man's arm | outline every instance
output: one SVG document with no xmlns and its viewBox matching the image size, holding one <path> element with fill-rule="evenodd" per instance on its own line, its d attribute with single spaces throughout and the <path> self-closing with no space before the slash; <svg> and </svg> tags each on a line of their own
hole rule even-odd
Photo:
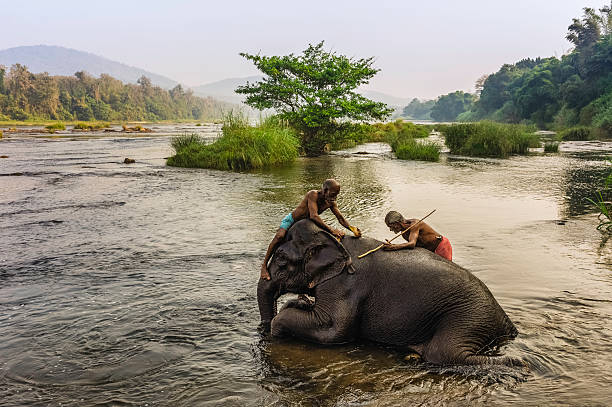
<svg viewBox="0 0 612 407">
<path fill-rule="evenodd" d="M 361 232 L 358 228 L 353 226 L 348 223 L 339 210 L 336 203 L 334 202 L 330 208 L 332 212 L 336 217 L 341 225 L 350 230 L 356 237 L 360 237 L 361 236 Z"/>
<path fill-rule="evenodd" d="M 318 214 L 318 207 L 317 202 L 315 196 L 317 192 L 309 192 L 307 196 L 308 198 L 308 205 L 309 215 L 310 219 L 323 229 L 336 236 L 340 237 L 342 236 L 338 236 L 338 231 L 330 227 L 322 220 Z"/>
<path fill-rule="evenodd" d="M 410 230 L 409 238 L 408 238 L 406 243 L 398 244 L 384 243 L 383 250 L 390 250 L 413 249 L 415 248 L 419 234 L 420 229 L 420 225 Z"/>
<path fill-rule="evenodd" d="M 330 208 L 332 212 L 336 217 L 341 225 L 350 230 L 350 226 L 351 226 L 345 219 L 339 210 L 336 203 L 334 202 Z"/>
</svg>

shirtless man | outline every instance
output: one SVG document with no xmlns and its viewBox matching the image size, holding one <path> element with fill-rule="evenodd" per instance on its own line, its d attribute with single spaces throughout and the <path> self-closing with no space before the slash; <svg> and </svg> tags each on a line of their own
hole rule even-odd
<svg viewBox="0 0 612 407">
<path fill-rule="evenodd" d="M 391 250 L 412 249 L 415 247 L 423 247 L 451 261 L 452 261 L 452 248 L 449 240 L 439 234 L 424 222 L 420 222 L 419 224 L 406 233 L 402 235 L 408 243 L 398 244 L 384 243 L 383 250 Z M 389 211 L 385 218 L 385 222 L 391 231 L 398 233 L 406 229 L 419 220 L 417 219 L 405 219 L 399 212 L 393 211 Z"/>
<path fill-rule="evenodd" d="M 344 232 L 340 230 L 334 229 L 328 226 L 318 215 L 329 208 L 336 217 L 341 225 L 352 231 L 356 237 L 360 237 L 361 233 L 359 229 L 349 224 L 340 212 L 336 204 L 336 198 L 340 190 L 340 185 L 335 179 L 327 179 L 324 182 L 321 190 L 312 190 L 307 193 L 296 209 L 285 217 L 282 221 L 280 226 L 268 248 L 264 261 L 261 267 L 261 279 L 270 280 L 270 276 L 267 270 L 267 265 L 270 257 L 279 243 L 283 241 L 287 231 L 293 223 L 302 219 L 309 218 L 313 221 L 320 227 L 341 240 L 344 236 Z"/>
</svg>

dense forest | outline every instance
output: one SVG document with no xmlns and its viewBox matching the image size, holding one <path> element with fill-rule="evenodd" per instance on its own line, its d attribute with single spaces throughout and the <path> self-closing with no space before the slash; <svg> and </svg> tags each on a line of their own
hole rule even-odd
<svg viewBox="0 0 612 407">
<path fill-rule="evenodd" d="M 574 46 L 573 50 L 559 59 L 555 57 L 522 60 L 514 64 L 505 64 L 497 72 L 479 79 L 476 84 L 476 94 L 472 95 L 458 91 L 438 97 L 429 112 L 432 119 L 442 121 L 474 121 L 486 119 L 500 122 L 534 124 L 542 128 L 561 129 L 576 126 L 592 127 L 602 136 L 612 137 L 612 6 L 606 6 L 599 10 L 585 7 L 583 18 L 574 18 L 566 37 Z"/>
<path fill-rule="evenodd" d="M 46 73 L 32 74 L 24 65 L 16 64 L 7 71 L 6 67 L 0 65 L 0 120 L 65 120 L 140 121 L 173 120 L 190 119 L 199 120 L 220 118 L 223 110 L 230 108 L 229 104 L 212 99 L 194 96 L 191 90 L 185 91 L 180 84 L 170 90 L 165 90 L 152 84 L 150 80 L 144 76 L 139 79 L 136 84 L 126 84 L 104 73 L 96 78 L 84 72 L 78 72 L 73 76 L 51 76 Z"/>
</svg>

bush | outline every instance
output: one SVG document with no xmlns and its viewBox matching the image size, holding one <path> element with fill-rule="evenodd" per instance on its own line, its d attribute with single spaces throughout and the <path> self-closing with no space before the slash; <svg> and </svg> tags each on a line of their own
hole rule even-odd
<svg viewBox="0 0 612 407">
<path fill-rule="evenodd" d="M 494 123 L 496 122 L 483 121 L 478 123 L 458 124 L 439 127 L 445 136 L 446 143 L 452 154 L 459 154 L 471 156 L 486 157 L 496 157 L 505 158 L 512 154 L 527 154 L 530 147 L 540 147 L 538 135 L 534 134 L 535 128 L 523 125 Z"/>
<path fill-rule="evenodd" d="M 394 151 L 397 158 L 405 160 L 439 161 L 440 146 L 433 142 L 428 141 L 424 142 L 419 142 L 413 139 L 408 139 L 399 144 Z"/>
<path fill-rule="evenodd" d="M 110 123 L 106 122 L 78 122 L 74 125 L 74 129 L 87 130 L 94 130 L 99 129 L 106 128 L 110 127 Z"/>
<path fill-rule="evenodd" d="M 247 117 L 230 113 L 225 117 L 221 137 L 211 144 L 205 144 L 202 139 L 194 135 L 175 138 L 171 143 L 177 153 L 166 161 L 168 165 L 173 166 L 195 168 L 209 168 L 238 171 L 284 164 L 292 161 L 298 156 L 299 140 L 294 131 L 284 122 L 274 117 L 267 118 L 255 126 L 249 126 Z"/>
<path fill-rule="evenodd" d="M 180 151 L 193 145 L 199 145 L 203 146 L 206 145 L 204 139 L 200 136 L 196 134 L 182 134 L 171 139 L 171 146 L 177 154 Z"/>
<path fill-rule="evenodd" d="M 469 123 L 469 124 L 441 125 L 436 126 L 437 130 L 444 134 L 445 138 L 445 143 L 450 150 L 451 153 L 459 153 L 468 140 L 469 136 L 476 133 L 476 124 Z"/>
<path fill-rule="evenodd" d="M 65 130 L 66 128 L 64 123 L 62 122 L 58 122 L 45 126 L 46 129 L 52 132 L 56 131 L 57 130 Z"/>
<path fill-rule="evenodd" d="M 557 142 L 545 142 L 544 145 L 544 152 L 549 153 L 557 153 L 559 150 L 559 143 Z"/>
<path fill-rule="evenodd" d="M 350 147 L 368 142 L 385 142 L 389 144 L 397 144 L 398 140 L 402 140 L 416 138 L 423 138 L 428 136 L 432 127 L 425 125 L 417 125 L 399 119 L 393 122 L 369 124 L 347 123 L 338 124 L 328 127 L 324 130 L 332 134 L 332 136 L 327 138 L 332 139 L 331 145 L 332 150 L 336 150 Z"/>
<path fill-rule="evenodd" d="M 338 150 L 352 147 L 356 145 L 374 141 L 381 141 L 373 139 L 374 132 L 372 130 L 372 126 L 368 124 L 348 123 L 343 123 L 330 127 L 327 131 L 332 133 L 330 145 L 332 150 Z"/>
<path fill-rule="evenodd" d="M 560 134 L 560 138 L 565 141 L 584 141 L 588 140 L 592 138 L 592 129 L 588 127 L 582 126 L 580 127 L 576 127 L 564 130 Z"/>
</svg>

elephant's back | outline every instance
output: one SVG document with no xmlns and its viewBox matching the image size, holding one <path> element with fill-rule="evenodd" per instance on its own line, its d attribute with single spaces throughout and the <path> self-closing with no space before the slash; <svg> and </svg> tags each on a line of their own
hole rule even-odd
<svg viewBox="0 0 612 407">
<path fill-rule="evenodd" d="M 465 331 L 490 326 L 492 336 L 514 334 L 516 337 L 516 330 L 507 316 L 488 289 L 479 279 L 467 270 L 423 248 L 385 252 L 380 250 L 361 259 L 356 256 L 380 244 L 376 239 L 349 239 L 344 245 L 352 256 L 355 273 L 355 286 L 357 290 L 369 291 L 360 305 L 362 331 L 368 339 L 377 340 L 376 337 L 395 337 L 395 344 L 414 345 L 426 342 L 440 326 L 449 323 L 464 325 Z"/>
</svg>

